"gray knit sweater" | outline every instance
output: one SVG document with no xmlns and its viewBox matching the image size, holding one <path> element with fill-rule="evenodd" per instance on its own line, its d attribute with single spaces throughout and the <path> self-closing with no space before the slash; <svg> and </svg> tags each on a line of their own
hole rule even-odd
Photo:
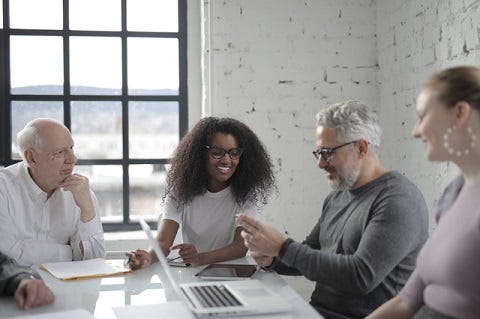
<svg viewBox="0 0 480 319">
<path fill-rule="evenodd" d="M 324 202 L 321 216 L 313 229 L 303 243 L 291 243 L 280 258 L 275 260 L 271 268 L 282 274 L 301 275 L 317 283 L 310 302 L 325 318 L 362 318 L 386 301 L 396 295 L 405 284 L 414 268 L 417 255 L 428 236 L 428 217 L 427 206 L 421 193 L 417 187 L 398 172 L 390 172 L 352 191 L 335 191 L 329 194 Z"/>
</svg>

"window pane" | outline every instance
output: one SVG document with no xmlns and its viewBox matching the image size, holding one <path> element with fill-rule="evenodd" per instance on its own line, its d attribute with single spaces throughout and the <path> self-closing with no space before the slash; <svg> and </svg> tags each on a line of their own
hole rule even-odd
<svg viewBox="0 0 480 319">
<path fill-rule="evenodd" d="M 160 1 L 156 0 L 127 0 L 127 30 L 129 31 L 178 32 L 178 0 L 164 0 Z"/>
<path fill-rule="evenodd" d="M 165 165 L 159 165 L 146 164 L 142 165 L 133 165 L 129 166 L 130 187 L 130 214 L 132 221 L 137 221 L 139 216 L 156 221 L 160 213 L 160 209 L 165 190 L 165 186 L 166 170 Z"/>
<path fill-rule="evenodd" d="M 12 127 L 11 131 L 12 143 L 12 159 L 21 159 L 16 142 L 16 135 L 27 123 L 36 118 L 51 118 L 63 122 L 63 102 L 55 101 L 12 101 L 11 108 L 11 119 Z"/>
<path fill-rule="evenodd" d="M 123 149 L 122 148 L 122 115 L 121 102 L 93 101 L 73 101 L 71 104 L 71 110 L 72 132 L 75 143 L 75 152 L 78 158 L 83 159 L 105 159 L 122 158 Z"/>
<path fill-rule="evenodd" d="M 3 29 L 3 2 L 4 1 L 0 0 L 0 29 Z"/>
<path fill-rule="evenodd" d="M 11 68 L 11 94 L 63 94 L 63 41 L 61 37 L 47 36 L 11 36 L 10 50 Z"/>
<path fill-rule="evenodd" d="M 63 28 L 63 7 L 62 0 L 9 0 L 10 10 L 10 27 L 14 29 L 50 29 L 59 30 Z"/>
<path fill-rule="evenodd" d="M 129 149 L 131 158 L 170 158 L 179 140 L 179 119 L 178 102 L 129 102 Z"/>
<path fill-rule="evenodd" d="M 177 95 L 179 86 L 179 74 L 178 39 L 128 38 L 128 78 L 129 94 L 134 95 Z"/>
<path fill-rule="evenodd" d="M 97 198 L 100 206 L 100 214 L 102 222 L 121 222 L 123 219 L 123 194 L 122 185 L 123 173 L 122 166 L 118 165 L 76 165 L 75 172 L 88 177 L 90 186 Z"/>
<path fill-rule="evenodd" d="M 71 93 L 79 95 L 83 94 L 100 95 L 120 95 L 122 82 L 121 65 L 121 39 L 110 37 L 70 37 L 70 43 Z"/>
<path fill-rule="evenodd" d="M 104 0 L 100 1 L 96 0 L 70 0 L 69 5 L 69 22 L 71 30 L 82 30 L 105 31 L 121 31 L 121 0 Z"/>
</svg>

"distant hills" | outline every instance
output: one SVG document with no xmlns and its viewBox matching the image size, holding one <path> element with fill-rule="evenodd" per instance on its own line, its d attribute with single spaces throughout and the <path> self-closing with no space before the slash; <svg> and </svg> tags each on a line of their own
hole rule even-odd
<svg viewBox="0 0 480 319">
<path fill-rule="evenodd" d="M 83 101 L 71 101 L 72 131 L 76 133 L 109 133 L 121 131 L 122 120 L 121 101 Z M 133 101 L 129 103 L 129 128 L 131 133 L 155 133 L 178 134 L 178 121 L 179 107 L 177 101 L 156 101 L 152 102 Z M 63 101 L 44 101 L 41 96 L 50 95 L 62 95 L 63 86 L 49 85 L 39 85 L 14 88 L 11 94 L 39 95 L 39 101 L 14 101 L 12 105 L 12 130 L 15 135 L 31 118 L 48 117 L 63 120 Z M 114 89 L 80 86 L 72 88 L 72 95 L 79 99 L 83 95 L 114 96 L 120 97 L 121 90 Z M 130 91 L 129 97 L 134 98 L 140 96 L 150 96 L 154 95 L 177 96 L 178 90 L 165 89 L 157 90 L 150 90 L 140 89 Z"/>
</svg>

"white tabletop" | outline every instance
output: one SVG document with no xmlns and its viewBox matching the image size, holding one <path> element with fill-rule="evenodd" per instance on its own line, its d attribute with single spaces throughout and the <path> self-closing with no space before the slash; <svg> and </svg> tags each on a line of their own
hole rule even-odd
<svg viewBox="0 0 480 319">
<path fill-rule="evenodd" d="M 55 278 L 43 270 L 38 270 L 42 277 L 53 292 L 56 298 L 53 304 L 24 311 L 18 310 L 13 298 L 0 297 L 0 317 L 12 317 L 76 309 L 85 309 L 99 319 L 117 319 L 115 312 L 120 313 L 117 308 L 114 312 L 114 308 L 128 306 L 144 306 L 138 308 L 140 312 L 151 308 L 145 305 L 156 305 L 155 311 L 165 311 L 171 314 L 171 309 L 182 306 L 174 291 L 167 285 L 162 285 L 162 279 L 164 275 L 158 262 L 150 267 L 123 275 L 110 277 L 70 281 L 62 281 Z M 276 273 L 260 271 L 255 274 L 253 278 L 258 279 L 285 299 L 292 306 L 292 310 L 286 314 L 254 316 L 242 317 L 246 318 L 321 318 L 315 310 L 307 303 Z M 172 268 L 178 283 L 197 281 L 192 275 L 199 271 L 202 267 L 195 267 L 183 268 Z M 234 262 L 248 263 L 245 258 Z M 184 309 L 179 309 L 178 314 L 182 314 Z M 158 318 L 162 317 L 161 313 L 157 313 Z M 163 308 L 158 304 L 165 304 Z M 119 259 L 112 262 L 121 262 Z M 131 307 L 130 311 L 136 309 Z"/>
</svg>

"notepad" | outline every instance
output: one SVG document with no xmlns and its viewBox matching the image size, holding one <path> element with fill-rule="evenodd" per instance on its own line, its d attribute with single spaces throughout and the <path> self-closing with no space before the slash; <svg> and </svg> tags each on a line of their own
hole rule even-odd
<svg viewBox="0 0 480 319">
<path fill-rule="evenodd" d="M 63 280 L 71 280 L 93 278 L 121 274 L 131 272 L 131 269 L 116 266 L 102 258 L 98 258 L 94 259 L 78 261 L 46 263 L 41 264 L 41 267 L 57 278 Z"/>
</svg>

